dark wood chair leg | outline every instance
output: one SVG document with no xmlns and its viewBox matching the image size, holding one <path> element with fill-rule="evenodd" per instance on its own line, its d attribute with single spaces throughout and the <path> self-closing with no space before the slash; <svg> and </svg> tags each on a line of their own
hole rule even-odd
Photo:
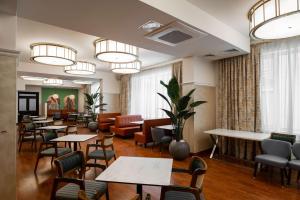
<svg viewBox="0 0 300 200">
<path fill-rule="evenodd" d="M 105 159 L 106 167 L 108 167 L 108 161 L 109 160 Z"/>
<path fill-rule="evenodd" d="M 35 166 L 34 171 L 35 174 L 36 172 L 38 166 L 39 160 L 41 157 L 42 156 L 38 155 Z"/>
<path fill-rule="evenodd" d="M 22 147 L 23 139 L 21 139 L 19 143 L 19 152 L 20 152 Z"/>
<path fill-rule="evenodd" d="M 288 170 L 288 185 L 290 185 L 291 184 L 291 180 L 292 170 L 290 167 Z"/>
<path fill-rule="evenodd" d="M 106 200 L 109 200 L 109 192 L 107 187 L 106 194 L 105 193 L 106 197 Z"/>
<path fill-rule="evenodd" d="M 280 169 L 281 181 L 281 185 L 284 186 L 285 185 L 284 176 L 284 169 Z"/>
<path fill-rule="evenodd" d="M 253 177 L 256 177 L 257 176 L 258 162 L 255 162 L 254 169 Z"/>
</svg>

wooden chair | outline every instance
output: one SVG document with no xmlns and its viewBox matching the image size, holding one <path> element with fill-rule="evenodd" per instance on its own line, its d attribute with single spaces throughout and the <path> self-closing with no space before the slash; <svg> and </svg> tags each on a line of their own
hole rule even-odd
<svg viewBox="0 0 300 200">
<path fill-rule="evenodd" d="M 86 155 L 86 161 L 89 162 L 87 161 L 91 159 L 95 160 L 95 164 L 97 160 L 104 160 L 106 164 L 106 168 L 107 166 L 108 168 L 109 162 L 113 157 L 116 161 L 116 155 L 114 149 L 113 142 L 114 134 L 110 134 L 112 135 L 104 135 L 102 139 L 98 140 L 96 140 L 96 144 L 87 144 Z M 95 149 L 95 150 L 90 152 L 90 148 L 91 148 L 94 147 Z"/>
<path fill-rule="evenodd" d="M 31 122 L 27 123 L 20 123 L 18 127 L 18 132 L 19 136 L 18 140 L 19 144 L 19 152 L 21 151 L 22 145 L 25 142 L 31 142 L 31 147 L 32 149 L 34 144 L 34 151 L 38 150 L 37 149 L 37 141 L 42 139 L 41 135 L 39 133 L 35 128 L 35 124 Z"/>
<path fill-rule="evenodd" d="M 78 130 L 76 125 L 69 125 L 66 130 L 66 135 L 71 134 L 78 134 Z M 81 149 L 81 146 L 79 141 L 78 143 L 77 143 L 80 149 Z M 69 143 L 69 148 L 71 148 L 71 143 Z M 65 141 L 65 145 L 66 147 L 66 143 Z"/>
<path fill-rule="evenodd" d="M 182 186 L 163 186 L 161 192 L 161 200 L 204 200 L 204 196 L 202 190 L 204 177 L 207 170 L 207 165 L 205 161 L 201 158 L 196 156 L 193 156 L 188 169 L 179 169 L 175 168 L 171 171 L 181 173 L 186 173 L 192 175 L 192 178 L 189 186 L 188 187 Z"/>
<path fill-rule="evenodd" d="M 53 161 L 53 159 L 71 152 L 72 151 L 70 148 L 58 147 L 56 142 L 51 142 L 51 140 L 57 138 L 57 133 L 53 132 L 47 132 L 43 134 L 42 133 L 43 138 L 43 142 L 40 145 L 34 170 L 35 174 L 38 166 L 38 164 L 40 159 L 44 157 L 51 157 L 51 165 Z"/>
<path fill-rule="evenodd" d="M 55 178 L 51 194 L 51 200 L 62 199 L 67 199 L 71 200 L 84 199 L 94 200 L 98 199 L 105 194 L 107 200 L 109 200 L 109 195 L 108 190 L 107 183 L 93 180 L 88 180 L 84 179 L 85 169 L 87 167 L 98 167 L 104 170 L 105 166 L 97 164 L 91 164 L 85 165 L 84 156 L 82 151 L 77 151 L 65 155 L 59 158 L 54 161 L 58 171 L 58 176 Z M 78 172 L 78 178 L 69 177 L 65 177 L 66 173 L 73 172 Z"/>
</svg>

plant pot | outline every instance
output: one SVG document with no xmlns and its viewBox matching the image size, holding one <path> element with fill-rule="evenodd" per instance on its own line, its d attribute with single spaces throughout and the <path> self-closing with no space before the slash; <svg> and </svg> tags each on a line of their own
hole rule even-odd
<svg viewBox="0 0 300 200">
<path fill-rule="evenodd" d="M 89 130 L 92 132 L 96 132 L 98 128 L 98 123 L 96 122 L 89 122 L 88 125 Z"/>
<path fill-rule="evenodd" d="M 169 151 L 172 157 L 176 160 L 183 160 L 189 157 L 190 149 L 189 144 L 183 140 L 178 141 L 174 140 L 170 143 L 169 147 Z"/>
</svg>

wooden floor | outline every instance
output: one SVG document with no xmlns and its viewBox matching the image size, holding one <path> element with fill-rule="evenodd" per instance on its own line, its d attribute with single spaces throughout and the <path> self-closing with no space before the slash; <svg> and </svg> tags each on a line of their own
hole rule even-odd
<svg viewBox="0 0 300 200">
<path fill-rule="evenodd" d="M 204 181 L 204 193 L 206 200 L 295 200 L 300 200 L 300 189 L 296 188 L 295 179 L 290 187 L 281 187 L 278 173 L 274 172 L 272 178 L 266 175 L 260 173 L 256 179 L 251 178 L 253 170 L 251 168 L 232 163 L 227 161 L 212 159 L 204 157 L 208 165 L 208 171 Z M 34 166 L 36 159 L 36 153 L 31 152 L 30 145 L 23 145 L 22 152 L 17 155 L 17 196 L 19 200 L 39 200 L 50 199 L 50 193 L 52 186 L 52 181 L 56 174 L 55 167 L 51 167 L 50 159 L 46 158 L 41 158 L 36 177 L 33 172 Z M 130 156 L 159 157 L 170 157 L 166 149 L 162 154 L 158 149 L 144 148 L 140 146 L 135 146 L 133 139 L 127 139 L 115 138 L 114 142 L 117 156 L 125 155 Z M 135 185 L 115 184 L 109 184 L 110 200 L 128 200 L 134 196 L 136 189 Z M 190 180 L 189 175 L 178 174 L 172 173 L 172 183 L 179 185 L 188 185 Z M 154 187 L 144 186 L 142 192 L 151 194 L 153 200 L 159 199 L 160 193 L 160 187 Z M 174 161 L 174 167 L 188 167 L 189 160 L 184 161 Z M 94 170 L 87 171 L 87 178 L 94 179 Z M 88 129 L 80 129 L 80 133 L 88 133 Z M 85 153 L 85 145 L 83 142 L 82 149 Z M 94 139 L 87 142 L 93 144 Z"/>
</svg>

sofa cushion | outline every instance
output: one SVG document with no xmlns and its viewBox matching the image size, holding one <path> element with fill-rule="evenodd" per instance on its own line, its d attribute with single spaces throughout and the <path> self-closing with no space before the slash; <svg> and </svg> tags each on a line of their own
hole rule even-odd
<svg viewBox="0 0 300 200">
<path fill-rule="evenodd" d="M 282 168 L 286 167 L 288 163 L 288 159 L 273 155 L 267 154 L 260 154 L 262 155 L 258 155 L 255 157 L 255 161 L 261 163 L 272 166 Z"/>
<path fill-rule="evenodd" d="M 115 122 L 115 126 L 118 128 L 129 127 L 133 127 L 137 125 L 131 123 L 131 122 L 136 121 L 141 121 L 142 119 L 141 115 L 124 115 L 122 116 L 117 116 Z"/>
</svg>

